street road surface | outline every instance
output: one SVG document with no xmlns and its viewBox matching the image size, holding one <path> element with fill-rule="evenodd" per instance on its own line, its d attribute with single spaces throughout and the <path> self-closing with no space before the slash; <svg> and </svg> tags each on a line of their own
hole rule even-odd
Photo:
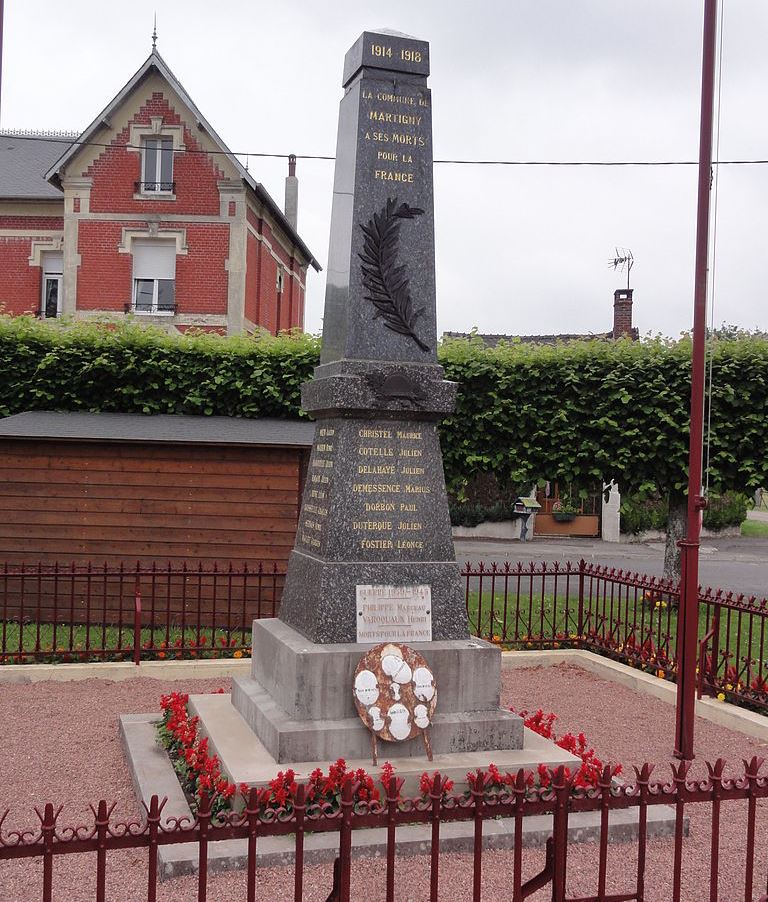
<svg viewBox="0 0 768 902">
<path fill-rule="evenodd" d="M 588 562 L 625 569 L 653 576 L 662 576 L 664 545 L 660 541 L 645 543 L 608 543 L 595 539 L 559 538 L 537 538 L 529 542 L 500 542 L 484 540 L 457 540 L 455 544 L 458 562 L 462 566 L 468 562 L 502 563 L 507 560 L 513 563 L 545 562 L 577 563 L 582 557 Z M 702 540 L 700 559 L 700 585 L 768 598 L 768 538 L 731 537 L 719 539 L 707 538 Z"/>
</svg>

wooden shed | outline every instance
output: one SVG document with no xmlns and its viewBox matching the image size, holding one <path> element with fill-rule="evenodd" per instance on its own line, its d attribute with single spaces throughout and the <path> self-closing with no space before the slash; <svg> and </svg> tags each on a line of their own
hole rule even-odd
<svg viewBox="0 0 768 902">
<path fill-rule="evenodd" d="M 315 427 L 310 421 L 95 413 L 27 412 L 0 420 L 0 564 L 76 563 L 148 565 L 221 565 L 267 562 L 284 566 L 294 542 L 303 484 Z"/>
</svg>

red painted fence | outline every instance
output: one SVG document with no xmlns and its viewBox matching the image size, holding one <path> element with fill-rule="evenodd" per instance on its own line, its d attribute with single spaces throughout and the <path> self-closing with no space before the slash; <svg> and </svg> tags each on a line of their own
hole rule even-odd
<svg viewBox="0 0 768 902">
<path fill-rule="evenodd" d="M 276 615 L 286 572 L 274 563 L 235 568 L 173 567 L 44 566 L 0 569 L 0 662 L 27 663 L 46 661 L 173 659 L 249 655 L 251 620 Z M 470 628 L 477 635 L 511 648 L 573 647 L 595 651 L 674 680 L 679 589 L 656 578 L 581 562 L 577 564 L 538 563 L 466 566 L 462 569 Z M 768 600 L 700 588 L 700 689 L 768 713 Z"/>
<path fill-rule="evenodd" d="M 0 571 L 0 663 L 29 663 L 47 661 L 129 660 L 191 658 L 250 654 L 251 625 L 254 618 L 276 616 L 285 576 L 285 569 L 274 563 L 260 563 L 251 567 L 153 566 L 62 565 L 27 567 L 3 567 Z"/>
<path fill-rule="evenodd" d="M 674 681 L 676 670 L 676 639 L 679 587 L 656 578 L 581 561 L 577 564 L 539 563 L 465 566 L 462 571 L 471 633 L 511 648 L 581 648 L 598 652 Z M 726 699 L 768 713 L 768 600 L 699 588 L 699 690 L 723 695 Z"/>
<path fill-rule="evenodd" d="M 488 819 L 511 818 L 513 837 L 506 898 L 519 902 L 543 887 L 554 902 L 568 899 L 569 817 L 580 812 L 599 812 L 599 836 L 591 862 L 595 894 L 579 897 L 578 902 L 642 900 L 670 885 L 673 902 L 685 897 L 717 902 L 720 898 L 767 901 L 768 837 L 762 824 L 768 792 L 768 777 L 759 775 L 764 759 L 752 758 L 736 778 L 725 777 L 725 760 L 707 765 L 708 777 L 702 781 L 689 779 L 690 762 L 673 765 L 670 783 L 650 782 L 652 764 L 635 769 L 635 785 L 619 785 L 607 766 L 596 789 L 576 789 L 564 768 L 549 772 L 551 782 L 546 788 L 531 785 L 530 774 L 521 770 L 502 786 L 494 784 L 489 773 L 480 771 L 470 777 L 470 790 L 463 796 L 447 795 L 437 774 L 430 793 L 418 799 L 402 799 L 397 778 L 392 776 L 381 801 L 355 801 L 353 783 L 345 783 L 338 805 L 308 803 L 305 786 L 301 784 L 283 809 L 265 808 L 263 790 L 250 789 L 242 812 L 213 816 L 209 799 L 205 797 L 193 822 L 162 821 L 163 803 L 154 795 L 143 822 L 117 823 L 109 819 L 114 807 L 103 801 L 94 806 L 92 823 L 66 828 L 59 824 L 62 809 L 46 803 L 33 830 L 3 831 L 8 811 L 0 819 L 0 861 L 34 858 L 42 859 L 42 901 L 53 900 L 55 857 L 66 854 L 81 854 L 84 868 L 92 868 L 95 853 L 96 901 L 105 900 L 108 880 L 108 854 L 114 850 L 146 849 L 145 899 L 155 902 L 158 888 L 158 850 L 161 845 L 193 843 L 197 846 L 198 873 L 197 900 L 203 902 L 208 898 L 208 852 L 210 843 L 225 839 L 247 840 L 247 866 L 242 877 L 248 902 L 255 900 L 258 883 L 257 848 L 263 837 L 292 836 L 294 849 L 293 899 L 303 899 L 306 833 L 329 832 L 338 834 L 338 854 L 328 900 L 350 901 L 352 877 L 352 834 L 356 829 L 378 827 L 386 831 L 386 852 L 381 868 L 381 885 L 389 902 L 395 899 L 398 826 L 417 823 L 429 825 L 429 897 L 432 902 L 458 893 L 457 868 L 451 867 L 451 880 L 441 882 L 441 830 L 445 824 L 459 821 L 472 822 L 474 839 L 464 890 L 471 888 L 472 900 L 481 900 L 484 859 L 483 830 Z M 662 841 L 673 844 L 670 874 L 647 874 L 648 848 L 647 821 L 649 806 L 668 805 L 674 809 L 674 836 Z M 620 868 L 622 887 L 613 886 L 608 865 L 609 853 L 629 862 L 625 844 L 610 852 L 608 844 L 609 813 L 621 809 L 637 810 L 636 866 Z M 689 867 L 684 869 L 686 818 L 696 808 L 708 811 L 711 835 L 709 860 L 700 862 L 708 876 L 696 875 L 694 884 Z M 539 873 L 524 881 L 523 821 L 527 816 L 552 815 L 551 837 L 547 840 L 545 866 Z M 721 818 L 742 816 L 745 842 L 738 849 L 724 848 L 722 855 L 739 856 L 741 883 L 719 887 Z M 91 879 L 83 872 L 82 883 L 88 885 Z"/>
</svg>

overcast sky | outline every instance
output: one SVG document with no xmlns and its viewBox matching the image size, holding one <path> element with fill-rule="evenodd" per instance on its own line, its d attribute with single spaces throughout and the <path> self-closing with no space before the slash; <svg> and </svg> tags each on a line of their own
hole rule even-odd
<svg viewBox="0 0 768 902">
<path fill-rule="evenodd" d="M 362 30 L 388 27 L 431 42 L 435 158 L 534 160 L 693 160 L 697 158 L 703 0 L 390 0 L 386 3 L 236 0 L 134 0 L 129 6 L 86 0 L 8 0 L 6 10 L 2 108 L 2 127 L 83 129 L 112 98 L 149 54 L 153 13 L 157 9 L 160 52 L 210 122 L 234 151 L 334 154 L 343 55 Z M 605 264 L 617 244 L 632 248 L 635 323 L 642 332 L 676 335 L 691 325 L 697 168 L 550 168 L 435 165 L 438 329 L 521 334 L 605 330 L 611 326 L 613 290 L 623 283 Z M 714 320 L 767 329 L 768 165 L 720 169 Z M 768 53 L 768 4 L 763 0 L 725 0 L 720 159 L 768 158 Z M 299 232 L 324 266 L 327 257 L 333 170 L 331 162 L 300 161 Z M 286 162 L 253 158 L 250 170 L 282 206 Z M 307 329 L 321 328 L 325 274 L 309 273 Z"/>
</svg>

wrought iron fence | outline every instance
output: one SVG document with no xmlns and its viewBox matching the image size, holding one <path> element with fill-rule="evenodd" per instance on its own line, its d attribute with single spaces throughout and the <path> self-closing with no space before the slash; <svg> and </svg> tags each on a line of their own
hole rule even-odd
<svg viewBox="0 0 768 902">
<path fill-rule="evenodd" d="M 174 659 L 249 654 L 252 619 L 277 615 L 285 576 L 284 564 L 262 563 L 248 567 L 161 566 L 45 565 L 0 568 L 0 663 L 26 663 L 47 661 Z M 675 679 L 678 588 L 659 579 L 581 561 L 577 564 L 517 563 L 465 565 L 461 571 L 471 632 L 509 648 L 582 648 L 596 651 L 670 679 Z M 699 591 L 700 621 L 699 690 L 768 712 L 768 600 L 706 588 Z"/>
<path fill-rule="evenodd" d="M 581 561 L 577 564 L 542 563 L 466 564 L 462 571 L 470 630 L 476 635 L 512 648 L 581 648 L 599 652 L 672 680 L 677 672 L 676 651 L 679 587 L 653 577 Z M 699 594 L 699 693 L 706 692 L 768 712 L 768 600 L 700 587 Z"/>
<path fill-rule="evenodd" d="M 759 774 L 764 760 L 756 757 L 745 763 L 741 775 L 726 778 L 723 758 L 707 766 L 709 776 L 701 781 L 689 778 L 690 761 L 673 765 L 671 782 L 651 782 L 652 764 L 635 769 L 635 785 L 618 785 L 611 767 L 606 767 L 595 789 L 579 790 L 565 768 L 551 769 L 545 786 L 533 784 L 531 773 L 521 770 L 501 784 L 487 771 L 468 775 L 469 789 L 464 795 L 448 795 L 440 775 L 436 773 L 429 792 L 417 799 L 401 798 L 399 778 L 392 776 L 379 800 L 360 801 L 352 781 L 345 783 L 338 804 L 308 798 L 306 786 L 300 783 L 281 809 L 268 805 L 271 790 L 249 789 L 241 811 L 214 815 L 212 800 L 204 795 L 194 820 L 162 819 L 164 802 L 153 796 L 141 822 L 112 822 L 113 807 L 104 800 L 92 807 L 92 823 L 69 827 L 60 826 L 61 808 L 50 803 L 36 810 L 38 825 L 28 830 L 2 830 L 8 811 L 0 819 L 0 861 L 35 858 L 42 859 L 42 900 L 53 900 L 55 857 L 66 854 L 82 854 L 84 867 L 86 854 L 96 853 L 96 901 L 105 900 L 109 852 L 120 849 L 146 849 L 146 900 L 157 899 L 159 846 L 193 842 L 197 847 L 197 900 L 204 902 L 209 897 L 208 856 L 210 843 L 228 839 L 246 840 L 247 854 L 244 881 L 249 902 L 256 900 L 258 843 L 265 837 L 292 836 L 294 850 L 293 899 L 303 899 L 306 833 L 332 832 L 338 834 L 338 854 L 328 900 L 351 900 L 352 833 L 361 828 L 383 828 L 387 839 L 381 878 L 388 902 L 395 899 L 398 827 L 409 823 L 429 826 L 429 899 L 433 902 L 449 889 L 440 880 L 441 832 L 445 824 L 463 821 L 473 824 L 473 849 L 466 879 L 474 900 L 481 900 L 485 825 L 489 819 L 509 818 L 512 839 L 508 897 L 519 902 L 543 887 L 555 902 L 568 899 L 569 817 L 580 812 L 599 812 L 598 840 L 591 868 L 596 894 L 579 897 L 579 902 L 644 900 L 648 889 L 648 811 L 651 806 L 666 805 L 674 809 L 673 855 L 668 880 L 673 902 L 680 902 L 685 889 L 699 900 L 708 897 L 700 873 L 691 884 L 692 874 L 683 868 L 686 816 L 693 806 L 707 806 L 711 835 L 709 862 L 701 861 L 707 872 L 710 902 L 719 900 L 720 830 L 723 817 L 744 813 L 745 841 L 739 851 L 729 848 L 722 853 L 743 859 L 743 884 L 728 883 L 728 899 L 768 900 L 766 877 L 768 838 L 758 819 L 758 803 L 768 797 L 768 777 Z M 616 887 L 608 869 L 609 813 L 624 809 L 637 810 L 636 868 L 622 867 L 624 887 Z M 552 815 L 551 835 L 546 844 L 545 867 L 524 882 L 524 819 L 536 815 Z M 456 893 L 456 869 L 452 867 L 450 893 Z M 622 861 L 631 858 L 622 850 Z"/>
<path fill-rule="evenodd" d="M 285 575 L 284 568 L 274 563 L 262 563 L 249 567 L 157 566 L 60 565 L 4 566 L 0 571 L 0 663 L 28 663 L 44 661 L 120 660 L 169 659 L 222 656 L 241 656 L 250 652 L 251 623 L 254 618 L 276 616 Z"/>
</svg>

